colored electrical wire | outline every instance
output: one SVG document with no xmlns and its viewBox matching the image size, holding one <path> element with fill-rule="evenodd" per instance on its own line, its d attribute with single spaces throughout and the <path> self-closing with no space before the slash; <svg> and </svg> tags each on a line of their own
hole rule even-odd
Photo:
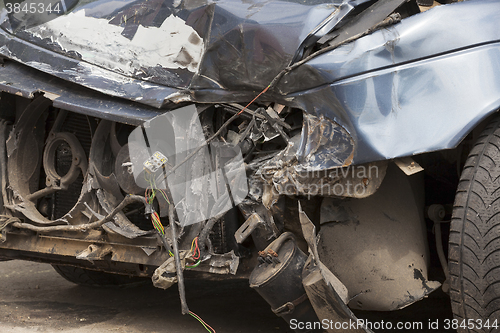
<svg viewBox="0 0 500 333">
<path fill-rule="evenodd" d="M 145 199 L 148 204 L 152 204 L 154 199 L 156 196 L 156 191 L 160 192 L 164 199 L 170 204 L 168 197 L 165 191 L 156 187 L 156 182 L 154 178 L 152 182 L 150 178 L 149 179 L 144 175 L 145 180 L 149 183 L 150 187 L 145 190 Z M 198 237 L 195 237 L 191 244 L 191 251 L 193 254 L 193 259 L 197 260 L 193 265 L 186 264 L 185 268 L 194 268 L 199 266 L 201 262 L 200 258 L 201 256 L 201 252 L 198 245 Z M 151 215 L 151 219 L 153 226 L 163 238 L 165 234 L 165 229 L 157 212 L 152 211 Z M 169 249 L 169 256 L 174 257 L 173 253 Z"/>
<path fill-rule="evenodd" d="M 154 227 L 163 237 L 165 234 L 165 230 L 157 213 L 155 212 L 154 211 L 151 215 L 151 219 Z"/>
<path fill-rule="evenodd" d="M 168 204 L 170 204 L 170 200 L 169 202 L 168 197 L 166 194 L 164 190 L 160 189 L 157 190 L 162 194 L 163 198 L 167 201 Z"/>
<path fill-rule="evenodd" d="M 187 268 L 194 268 L 198 267 L 201 263 L 201 260 L 198 260 L 195 264 L 191 265 L 186 265 Z"/>
<path fill-rule="evenodd" d="M 270 84 L 263 90 L 250 102 L 240 111 L 236 114 L 236 116 L 240 115 L 242 113 L 256 100 L 263 94 L 271 87 L 271 84 Z M 227 126 L 226 124 L 227 122 L 222 126 Z"/>
<path fill-rule="evenodd" d="M 198 238 L 197 236 L 194 240 L 195 244 L 195 251 L 193 257 L 195 259 L 200 259 L 201 255 L 201 252 L 198 245 Z M 197 256 L 196 254 L 197 252 Z"/>
<path fill-rule="evenodd" d="M 154 189 L 159 191 L 168 204 L 170 204 L 170 202 L 166 193 L 163 189 L 159 189 L 157 186 L 156 182 L 156 178 L 153 177 L 153 180 L 149 182 L 151 187 Z"/>
<path fill-rule="evenodd" d="M 187 263 L 186 268 L 194 268 L 199 266 L 201 262 L 200 257 L 201 257 L 201 253 L 198 246 L 198 237 L 195 237 L 192 242 L 190 251 L 193 253 L 192 258 L 196 260 L 198 260 L 193 264 L 188 264 Z"/>
<path fill-rule="evenodd" d="M 195 237 L 192 241 L 191 246 L 191 250 L 192 252 L 195 244 L 195 241 L 197 237 Z"/>
<path fill-rule="evenodd" d="M 144 175 L 145 179 L 149 183 L 150 187 L 148 187 L 145 191 L 145 197 L 148 204 L 152 204 L 154 199 L 156 196 L 156 187 L 151 180 L 151 179 L 146 178 L 146 175 Z M 162 226 L 161 220 L 158 214 L 158 213 L 153 211 L 151 214 L 151 218 L 153 226 L 160 234 L 160 235 L 164 236 L 165 234 L 165 230 L 163 224 Z M 167 198 L 166 193 L 165 193 L 161 190 L 159 190 L 162 194 L 167 202 L 170 204 L 169 200 Z M 173 255 L 172 254 L 169 250 L 171 256 Z"/>
<path fill-rule="evenodd" d="M 152 204 L 156 195 L 156 191 L 158 190 L 169 205 L 171 204 L 165 191 L 157 188 L 156 184 L 156 180 L 147 179 L 145 174 L 145 180 L 149 183 L 150 187 L 145 190 L 145 196 L 146 202 L 150 205 Z M 192 265 L 186 265 L 185 268 L 194 268 L 199 266 L 201 262 L 201 252 L 199 248 L 198 241 L 198 237 L 195 237 L 192 242 L 190 250 L 193 254 L 192 258 L 198 261 Z M 160 237 L 165 237 L 165 230 L 160 218 L 157 212 L 153 211 L 151 214 L 151 219 L 154 227 L 160 235 Z M 206 330 L 211 333 L 215 333 L 217 332 L 200 317 L 193 312 L 189 310 L 189 314 L 194 318 L 199 321 Z M 172 258 L 175 255 L 169 250 L 169 254 Z"/>
<path fill-rule="evenodd" d="M 189 314 L 194 318 L 198 320 L 204 327 L 208 332 L 212 333 L 216 333 L 216 331 L 204 321 L 197 315 L 194 312 L 190 311 L 189 310 Z"/>
</svg>

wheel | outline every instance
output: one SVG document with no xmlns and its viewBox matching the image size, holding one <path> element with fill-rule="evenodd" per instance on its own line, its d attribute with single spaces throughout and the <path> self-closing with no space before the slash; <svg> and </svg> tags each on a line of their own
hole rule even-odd
<svg viewBox="0 0 500 333">
<path fill-rule="evenodd" d="M 113 274 L 99 271 L 95 271 L 72 266 L 60 265 L 52 265 L 57 273 L 67 280 L 78 285 L 98 287 L 130 287 L 147 283 L 151 280 L 148 278 L 126 276 L 126 275 Z"/>
<path fill-rule="evenodd" d="M 453 313 L 456 321 L 458 332 L 500 332 L 500 118 L 496 118 L 481 134 L 470 153 L 463 170 L 456 194 L 452 217 L 449 244 L 450 293 Z"/>
</svg>

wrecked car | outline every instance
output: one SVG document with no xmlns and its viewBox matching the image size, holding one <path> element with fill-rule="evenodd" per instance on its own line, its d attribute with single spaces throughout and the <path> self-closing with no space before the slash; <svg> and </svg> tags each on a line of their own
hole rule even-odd
<svg viewBox="0 0 500 333">
<path fill-rule="evenodd" d="M 500 0 L 447 3 L 409 0 L 331 0 L 288 1 L 234 0 L 206 1 L 185 0 L 5 1 L 0 18 L 0 178 L 1 184 L 0 257 L 49 262 L 61 276 L 73 282 L 90 285 L 122 285 L 148 276 L 158 288 L 178 287 L 183 314 L 190 312 L 184 293 L 184 278 L 221 279 L 244 278 L 296 332 L 372 331 L 364 324 L 346 328 L 341 324 L 357 320 L 351 310 L 394 311 L 415 303 L 439 288 L 448 292 L 459 332 L 498 330 L 500 303 L 499 218 L 500 130 Z M 429 279 L 429 261 L 435 259 L 442 267 L 442 278 Z"/>
</svg>

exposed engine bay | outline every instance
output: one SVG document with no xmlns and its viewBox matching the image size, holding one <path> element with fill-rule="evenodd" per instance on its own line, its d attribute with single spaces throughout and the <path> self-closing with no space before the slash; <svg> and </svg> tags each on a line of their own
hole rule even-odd
<svg viewBox="0 0 500 333">
<path fill-rule="evenodd" d="M 3 135 L 7 137 L 3 179 L 8 179 L 3 196 L 4 208 L 14 214 L 2 222 L 3 247 L 15 249 L 18 257 L 35 249 L 41 259 L 62 265 L 68 264 L 113 273 L 152 277 L 154 286 L 165 289 L 178 283 L 182 296 L 184 274 L 198 276 L 250 278 L 250 284 L 270 303 L 277 314 L 290 321 L 302 313 L 310 320 L 318 319 L 302 285 L 301 273 L 296 267 L 310 267 L 311 298 L 318 294 L 318 282 L 323 293 L 329 289 L 321 276 L 326 276 L 343 303 L 346 319 L 352 314 L 345 305 L 353 298 L 352 308 L 394 310 L 412 303 L 428 294 L 441 284 L 426 280 L 427 259 L 419 255 L 427 250 L 418 212 L 410 219 L 407 211 L 414 202 L 402 201 L 401 219 L 409 221 L 398 233 L 407 232 L 408 240 L 417 238 L 414 255 L 392 264 L 384 274 L 415 282 L 387 293 L 387 285 L 376 287 L 380 277 L 373 277 L 372 291 L 368 292 L 366 283 L 347 288 L 337 276 L 353 282 L 348 269 L 342 269 L 334 275 L 325 265 L 338 269 L 344 255 L 335 252 L 354 248 L 350 244 L 335 248 L 321 241 L 335 239 L 344 232 L 347 240 L 354 231 L 333 229 L 329 222 L 349 218 L 349 211 L 364 211 L 323 199 L 366 198 L 362 204 L 389 207 L 386 198 L 406 197 L 413 192 L 411 185 L 396 191 L 406 181 L 403 172 L 390 167 L 384 161 L 324 172 L 280 173 L 275 169 L 294 165 L 294 146 L 298 144 L 304 119 L 301 111 L 275 103 L 253 104 L 247 108 L 236 103 L 215 105 L 187 106 L 156 117 L 138 127 L 54 108 L 50 99 L 40 95 L 31 100 L 5 94 L 2 100 L 9 99 L 19 108 L 15 125 L 2 124 Z M 381 236 L 394 226 L 383 216 L 377 224 Z M 374 195 L 386 177 L 393 181 L 380 195 Z M 368 258 L 358 258 L 363 266 L 369 259 L 375 267 L 378 261 Z M 380 304 L 382 290 L 386 295 L 387 305 Z M 363 244 L 361 225 L 355 232 Z M 367 234 L 374 235 L 374 229 L 366 225 Z M 281 291 L 273 284 L 289 286 Z M 313 251 L 310 258 L 305 254 L 309 247 Z M 183 313 L 190 310 L 183 300 Z M 44 253 L 50 254 L 51 260 L 44 259 Z M 296 282 L 283 282 L 292 277 Z M 400 303 L 393 303 L 396 296 Z"/>
<path fill-rule="evenodd" d="M 441 235 L 467 154 L 478 135 L 499 108 L 500 82 L 492 77 L 487 87 L 474 75 L 462 64 L 475 63 L 474 72 L 488 76 L 500 49 L 500 30 L 494 15 L 499 13 L 498 0 L 453 4 L 392 0 L 369 1 L 358 0 L 335 3 L 266 2 L 248 6 L 245 1 L 198 2 L 194 1 L 138 1 L 106 7 L 107 0 L 68 6 L 63 13 L 37 16 L 5 10 L 0 23 L 0 91 L 0 180 L 2 184 L 0 222 L 0 257 L 51 262 L 59 272 L 66 266 L 134 278 L 149 277 L 157 288 L 178 287 L 183 314 L 191 313 L 185 297 L 184 279 L 192 277 L 221 280 L 243 277 L 269 304 L 274 313 L 289 322 L 298 319 L 305 322 L 357 320 L 351 310 L 396 311 L 422 299 L 441 286 L 447 292 L 451 282 Z M 438 31 L 458 32 L 464 16 L 471 22 L 467 38 L 450 38 Z M 429 260 L 439 260 L 444 278 L 440 282 L 429 279 Z M 167 35 L 169 43 L 146 43 L 146 36 L 164 41 Z M 300 328 L 296 332 L 317 332 L 318 328 Z M 430 251 L 428 234 L 436 239 Z M 266 10 L 281 14 L 271 19 Z M 355 332 L 371 332 L 361 325 Z M 285 27 L 292 32 L 283 38 Z"/>
</svg>

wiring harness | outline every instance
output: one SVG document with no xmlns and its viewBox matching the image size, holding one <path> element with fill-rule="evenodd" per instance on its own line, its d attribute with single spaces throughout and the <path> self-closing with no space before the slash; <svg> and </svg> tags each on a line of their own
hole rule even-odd
<svg viewBox="0 0 500 333">
<path fill-rule="evenodd" d="M 145 197 L 146 203 L 153 208 L 153 203 L 157 193 L 160 193 L 164 200 L 168 203 L 170 212 L 172 212 L 171 208 L 172 204 L 168 198 L 166 191 L 162 189 L 158 189 L 155 182 L 154 177 L 147 177 L 145 172 L 145 178 L 148 182 L 150 186 L 145 191 Z M 175 256 L 166 240 L 165 229 L 157 212 L 152 208 L 150 216 L 154 228 L 157 232 L 168 252 L 171 257 Z M 187 258 L 191 258 L 196 261 L 192 264 L 186 264 L 184 268 L 194 268 L 200 265 L 201 261 L 201 253 L 198 242 L 198 237 L 195 237 L 191 243 L 190 254 Z M 201 323 L 206 330 L 211 333 L 216 333 L 216 331 L 199 316 L 192 311 L 188 309 L 186 304 L 187 313 Z M 179 289 L 181 296 L 181 301 L 183 304 L 183 311 L 184 309 L 185 298 L 184 296 L 183 285 L 179 284 Z M 171 228 L 175 228 L 173 219 L 171 222 Z M 177 272 L 179 281 L 181 281 L 182 276 Z M 178 249 L 176 252 L 174 247 L 174 252 L 178 255 Z M 168 218 L 172 219 L 172 213 Z M 175 237 L 172 242 L 176 242 Z"/>
</svg>

